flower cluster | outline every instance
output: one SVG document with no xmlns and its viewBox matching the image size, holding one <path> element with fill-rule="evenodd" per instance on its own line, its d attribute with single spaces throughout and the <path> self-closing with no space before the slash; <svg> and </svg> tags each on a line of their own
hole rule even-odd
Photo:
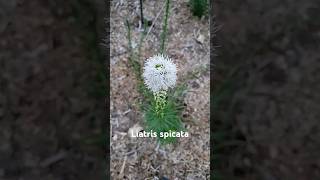
<svg viewBox="0 0 320 180">
<path fill-rule="evenodd" d="M 173 63 L 171 59 L 166 56 L 161 54 L 162 55 L 156 55 L 147 59 L 147 62 L 145 63 L 143 75 L 145 85 L 154 93 L 156 93 L 160 91 L 165 91 L 175 86 L 177 78 L 177 74 L 176 76 L 177 70 L 176 65 Z"/>
</svg>

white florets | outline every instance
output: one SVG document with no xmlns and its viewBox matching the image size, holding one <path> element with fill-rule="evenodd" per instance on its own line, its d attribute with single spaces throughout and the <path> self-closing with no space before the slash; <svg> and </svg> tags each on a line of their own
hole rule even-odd
<svg viewBox="0 0 320 180">
<path fill-rule="evenodd" d="M 157 55 L 152 57 L 148 58 L 144 66 L 144 70 L 143 75 L 145 85 L 153 92 L 158 92 L 161 90 L 166 90 L 171 87 L 174 87 L 176 83 L 177 77 L 176 73 L 177 71 L 176 65 L 171 61 L 171 59 L 166 56 L 162 55 Z"/>
</svg>

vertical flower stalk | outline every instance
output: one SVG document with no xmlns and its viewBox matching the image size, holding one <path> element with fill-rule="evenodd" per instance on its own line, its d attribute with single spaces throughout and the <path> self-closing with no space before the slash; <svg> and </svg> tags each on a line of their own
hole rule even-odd
<svg viewBox="0 0 320 180">
<path fill-rule="evenodd" d="M 160 117 L 162 118 L 164 115 L 163 111 L 165 107 L 167 102 L 166 101 L 167 92 L 163 90 L 155 93 L 154 94 L 154 98 L 156 105 L 155 110 L 156 108 L 156 114 Z"/>
<path fill-rule="evenodd" d="M 167 90 L 175 86 L 177 78 L 177 74 L 176 76 L 177 70 L 176 65 L 173 63 L 171 59 L 166 56 L 161 54 L 162 55 L 157 55 L 150 58 L 146 61 L 143 74 L 144 82 L 148 89 L 150 89 L 153 93 L 156 107 L 155 108 L 156 112 L 158 116 L 163 117 L 163 110 L 166 105 Z"/>
</svg>

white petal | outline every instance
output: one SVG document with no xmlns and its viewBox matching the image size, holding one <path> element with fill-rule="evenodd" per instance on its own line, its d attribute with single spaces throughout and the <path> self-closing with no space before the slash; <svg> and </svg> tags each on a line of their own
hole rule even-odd
<svg viewBox="0 0 320 180">
<path fill-rule="evenodd" d="M 166 90 L 175 86 L 177 78 L 176 72 L 177 72 L 176 66 L 171 60 L 171 59 L 166 56 L 162 55 L 157 55 L 150 58 L 148 58 L 145 64 L 144 69 L 143 76 L 145 85 L 153 92 L 157 92 L 161 90 Z M 157 65 L 161 65 L 161 67 L 157 67 Z"/>
</svg>

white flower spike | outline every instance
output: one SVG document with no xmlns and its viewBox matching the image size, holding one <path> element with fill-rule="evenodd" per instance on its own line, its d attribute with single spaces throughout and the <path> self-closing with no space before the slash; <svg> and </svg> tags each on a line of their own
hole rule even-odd
<svg viewBox="0 0 320 180">
<path fill-rule="evenodd" d="M 175 86 L 177 78 L 177 70 L 176 66 L 169 57 L 166 56 L 161 54 L 162 55 L 156 55 L 147 59 L 146 62 L 144 66 L 144 70 L 143 74 L 144 82 L 149 89 L 153 92 L 156 93 L 162 90 L 168 90 L 168 88 L 171 88 Z"/>
</svg>

